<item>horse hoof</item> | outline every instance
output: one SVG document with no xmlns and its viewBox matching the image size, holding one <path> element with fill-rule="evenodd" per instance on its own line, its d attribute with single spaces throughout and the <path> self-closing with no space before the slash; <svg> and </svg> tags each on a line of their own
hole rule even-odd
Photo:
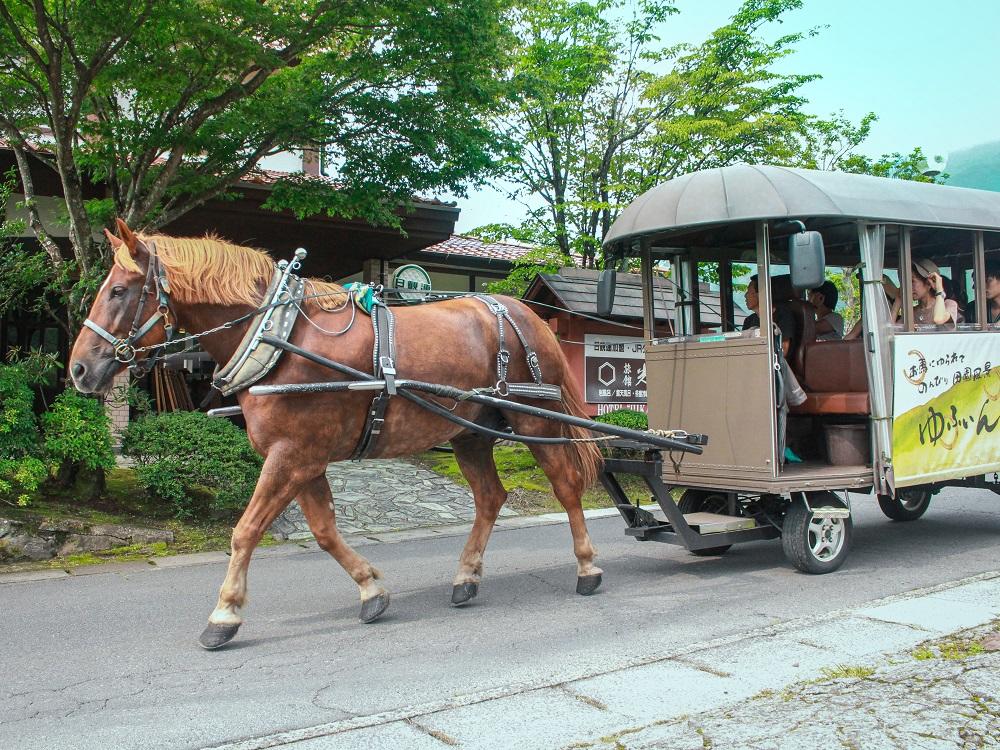
<svg viewBox="0 0 1000 750">
<path fill-rule="evenodd" d="M 582 595 L 587 596 L 593 594 L 598 588 L 602 581 L 602 575 L 600 573 L 592 575 L 578 576 L 576 589 L 576 593 Z"/>
<path fill-rule="evenodd" d="M 377 619 L 385 612 L 389 605 L 390 598 L 388 592 L 382 592 L 376 596 L 362 602 L 362 606 L 359 618 L 363 623 L 369 623 Z"/>
<path fill-rule="evenodd" d="M 199 643 L 201 647 L 207 650 L 214 650 L 219 648 L 233 639 L 239 629 L 240 624 L 221 624 L 209 623 L 199 638 Z"/>
<path fill-rule="evenodd" d="M 478 595 L 478 582 L 463 582 L 465 583 L 453 585 L 451 600 L 452 605 L 457 606 L 463 605 Z"/>
</svg>

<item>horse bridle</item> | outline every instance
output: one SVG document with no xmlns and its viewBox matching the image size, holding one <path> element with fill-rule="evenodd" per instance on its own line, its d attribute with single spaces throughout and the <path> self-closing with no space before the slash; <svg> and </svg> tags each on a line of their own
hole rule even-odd
<svg viewBox="0 0 1000 750">
<path fill-rule="evenodd" d="M 91 319 L 86 319 L 83 324 L 112 345 L 114 349 L 116 361 L 126 365 L 138 375 L 146 374 L 156 362 L 162 349 L 173 340 L 174 326 L 170 321 L 169 296 L 170 291 L 165 272 L 156 252 L 155 242 L 150 242 L 147 248 L 149 257 L 146 276 L 136 311 L 128 336 L 124 338 L 116 337 Z M 166 335 L 166 342 L 153 348 L 154 353 L 140 362 L 136 362 L 136 352 L 135 343 L 141 339 L 162 320 Z M 140 327 L 140 321 L 148 297 L 155 292 L 157 299 L 157 310 Z"/>
</svg>

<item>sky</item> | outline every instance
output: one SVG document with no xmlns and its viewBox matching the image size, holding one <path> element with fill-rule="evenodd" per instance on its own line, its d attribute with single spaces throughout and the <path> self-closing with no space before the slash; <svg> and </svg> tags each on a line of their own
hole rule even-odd
<svg viewBox="0 0 1000 750">
<path fill-rule="evenodd" d="M 823 116 L 841 110 L 855 123 L 867 112 L 874 111 L 880 117 L 861 151 L 874 156 L 893 151 L 907 152 L 919 145 L 927 154 L 946 156 L 949 152 L 1000 138 L 1000 0 L 805 0 L 803 9 L 789 13 L 776 33 L 789 33 L 823 25 L 818 36 L 801 41 L 797 52 L 782 62 L 781 72 L 817 73 L 823 76 L 802 89 L 811 113 Z M 677 0 L 678 13 L 668 20 L 659 34 L 665 44 L 701 42 L 714 28 L 724 24 L 740 4 L 739 0 Z M 524 209 L 497 190 L 483 189 L 457 200 L 462 211 L 455 231 L 460 233 L 491 222 L 518 223 Z"/>
</svg>

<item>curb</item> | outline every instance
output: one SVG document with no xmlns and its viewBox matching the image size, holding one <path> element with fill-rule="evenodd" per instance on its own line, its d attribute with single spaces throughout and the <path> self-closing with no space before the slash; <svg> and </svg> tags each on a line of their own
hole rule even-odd
<svg viewBox="0 0 1000 750">
<path fill-rule="evenodd" d="M 229 560 L 229 553 L 221 550 L 151 558 L 139 561 L 113 562 L 62 569 L 58 568 L 33 570 L 10 573 L 0 573 L 0 585 L 33 582 L 112 573 L 134 573 L 219 563 Z M 342 535 L 352 548 L 378 544 L 390 544 L 430 538 L 443 538 L 468 535 L 472 527 L 472 522 L 383 532 L 365 532 Z M 565 513 L 549 513 L 548 514 L 500 517 L 494 525 L 494 532 L 525 528 L 569 523 Z M 310 535 L 286 541 L 278 545 L 258 548 L 254 553 L 256 560 L 319 552 L 319 547 Z M 614 508 L 584 510 L 584 517 L 588 520 L 619 516 L 618 510 Z M 657 505 L 646 505 L 646 509 L 656 509 Z"/>
</svg>

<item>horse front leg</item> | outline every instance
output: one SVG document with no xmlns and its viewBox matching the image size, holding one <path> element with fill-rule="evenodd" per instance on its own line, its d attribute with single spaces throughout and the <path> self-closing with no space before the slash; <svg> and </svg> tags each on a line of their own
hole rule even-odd
<svg viewBox="0 0 1000 750">
<path fill-rule="evenodd" d="M 337 561 L 358 585 L 362 604 L 359 619 L 365 623 L 372 622 L 384 613 L 389 605 L 389 595 L 382 585 L 382 576 L 380 572 L 345 542 L 336 526 L 335 508 L 329 483 L 324 473 L 305 483 L 298 496 L 298 501 L 317 543 Z"/>
<path fill-rule="evenodd" d="M 473 493 L 476 511 L 473 526 L 460 558 L 458 570 L 454 580 L 451 601 L 457 607 L 466 603 L 477 595 L 482 576 L 484 553 L 498 514 L 507 497 L 507 492 L 500 481 L 493 456 L 493 440 L 476 436 L 467 436 L 451 441 L 456 458 L 463 475 L 469 483 Z"/>
<path fill-rule="evenodd" d="M 302 483 L 302 471 L 295 467 L 294 453 L 274 450 L 267 456 L 252 497 L 233 531 L 231 542 L 231 556 L 226 577 L 220 590 L 218 601 L 199 640 L 201 647 L 211 650 L 218 648 L 233 639 L 243 621 L 240 612 L 247 599 L 247 572 L 252 553 L 269 527 L 295 496 Z"/>
</svg>

